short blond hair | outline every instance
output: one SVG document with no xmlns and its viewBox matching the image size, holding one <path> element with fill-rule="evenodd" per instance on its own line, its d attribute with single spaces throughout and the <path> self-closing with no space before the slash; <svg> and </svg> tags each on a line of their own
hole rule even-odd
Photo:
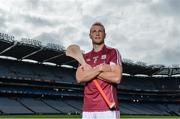
<svg viewBox="0 0 180 119">
<path fill-rule="evenodd" d="M 103 30 L 105 34 L 105 29 L 104 25 L 100 22 L 96 22 L 92 24 L 90 29 L 90 33 L 93 26 L 100 26 L 104 29 Z"/>
</svg>

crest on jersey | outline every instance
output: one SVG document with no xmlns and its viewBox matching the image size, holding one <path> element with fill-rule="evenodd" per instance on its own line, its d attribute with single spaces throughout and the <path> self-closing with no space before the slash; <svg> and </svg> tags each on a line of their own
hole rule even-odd
<svg viewBox="0 0 180 119">
<path fill-rule="evenodd" d="M 101 58 L 102 59 L 106 59 L 106 55 L 102 55 Z"/>
</svg>

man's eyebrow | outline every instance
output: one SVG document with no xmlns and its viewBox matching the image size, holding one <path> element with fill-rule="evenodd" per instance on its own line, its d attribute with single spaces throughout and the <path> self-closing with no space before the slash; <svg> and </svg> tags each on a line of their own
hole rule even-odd
<svg viewBox="0 0 180 119">
<path fill-rule="evenodd" d="M 91 30 L 94 31 L 96 31 L 96 29 Z"/>
</svg>

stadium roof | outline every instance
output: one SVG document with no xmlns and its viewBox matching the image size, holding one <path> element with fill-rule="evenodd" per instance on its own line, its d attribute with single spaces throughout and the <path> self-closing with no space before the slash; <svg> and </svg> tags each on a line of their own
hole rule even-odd
<svg viewBox="0 0 180 119">
<path fill-rule="evenodd" d="M 75 67 L 77 67 L 78 63 L 73 59 L 71 57 L 67 57 L 65 54 L 65 53 L 64 49 L 60 49 L 56 50 L 48 47 L 49 46 L 40 46 L 31 44 L 27 44 L 22 42 L 6 40 L 2 39 L 0 39 L 0 56 L 6 56 L 16 58 L 17 60 L 21 60 L 26 59 L 38 61 L 39 63 L 48 62 L 54 63 L 58 65 L 69 65 Z"/>
<path fill-rule="evenodd" d="M 65 51 L 62 45 L 60 48 L 57 48 L 56 45 L 52 45 L 52 44 L 46 46 L 42 46 L 40 42 L 32 40 L 33 39 L 28 39 L 20 41 L 16 41 L 12 39 L 8 39 L 7 37 L 9 36 L 4 37 L 4 35 L 2 38 L 2 32 L 0 35 L 0 56 L 12 57 L 17 59 L 18 60 L 24 60 L 29 59 L 27 60 L 32 60 L 36 61 L 40 63 L 44 63 L 48 62 L 53 63 L 60 66 L 65 65 L 69 65 L 76 68 L 78 66 L 78 62 L 76 61 L 72 58 L 65 55 Z M 165 73 L 164 74 L 162 68 L 169 71 L 168 67 L 167 69 L 162 65 L 155 65 L 147 66 L 142 63 L 134 63 L 126 61 L 123 61 L 123 73 L 134 75 L 141 74 L 149 76 L 161 74 L 159 75 L 169 75 L 169 73 L 176 72 L 173 74 L 180 74 L 180 70 L 176 70 L 180 68 L 176 68 L 176 69 L 170 71 L 170 72 L 165 71 Z"/>
</svg>

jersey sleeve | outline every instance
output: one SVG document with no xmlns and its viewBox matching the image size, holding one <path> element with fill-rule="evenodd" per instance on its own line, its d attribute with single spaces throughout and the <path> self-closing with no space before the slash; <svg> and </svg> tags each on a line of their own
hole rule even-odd
<svg viewBox="0 0 180 119">
<path fill-rule="evenodd" d="M 122 59 L 121 55 L 117 49 L 113 49 L 111 53 L 111 55 L 110 64 L 114 64 L 112 63 L 122 65 Z"/>
</svg>

